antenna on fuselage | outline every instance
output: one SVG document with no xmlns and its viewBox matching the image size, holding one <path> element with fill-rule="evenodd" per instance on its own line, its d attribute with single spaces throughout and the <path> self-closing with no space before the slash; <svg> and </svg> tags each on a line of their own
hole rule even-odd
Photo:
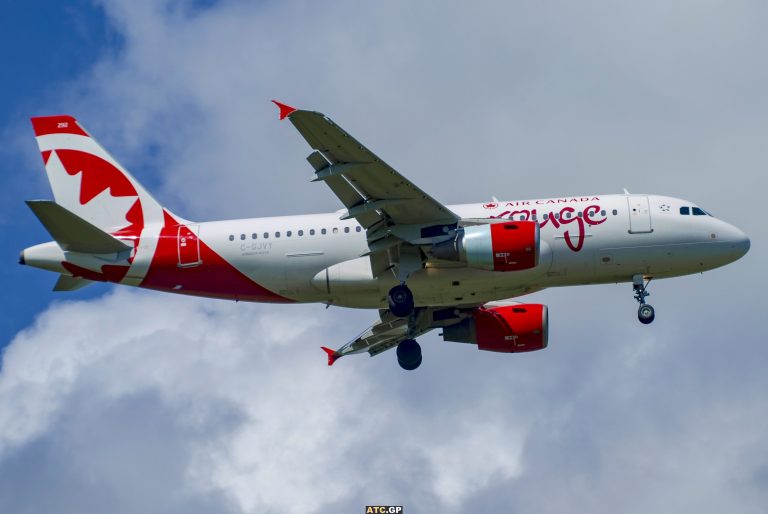
<svg viewBox="0 0 768 514">
<path fill-rule="evenodd" d="M 626 189 L 628 188 L 623 188 L 624 194 L 626 195 L 630 195 L 631 193 Z"/>
</svg>

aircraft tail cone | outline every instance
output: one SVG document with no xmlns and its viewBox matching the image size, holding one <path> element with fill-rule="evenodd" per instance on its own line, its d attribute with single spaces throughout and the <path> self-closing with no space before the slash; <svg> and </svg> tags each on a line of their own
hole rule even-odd
<svg viewBox="0 0 768 514">
<path fill-rule="evenodd" d="M 22 250 L 19 255 L 19 264 L 24 265 L 26 264 L 24 255 L 24 251 Z"/>
</svg>

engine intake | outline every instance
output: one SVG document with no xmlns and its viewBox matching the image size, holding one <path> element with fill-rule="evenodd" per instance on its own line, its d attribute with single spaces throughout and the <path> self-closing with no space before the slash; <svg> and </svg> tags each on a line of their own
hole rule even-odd
<svg viewBox="0 0 768 514">
<path fill-rule="evenodd" d="M 475 310 L 472 317 L 468 318 L 457 324 L 445 327 L 443 331 L 443 337 L 445 341 L 461 342 L 476 344 L 480 350 L 511 353 L 534 351 L 544 349 L 548 343 L 548 310 L 546 306 L 541 304 L 521 304 L 517 305 L 487 308 L 481 307 Z"/>
<path fill-rule="evenodd" d="M 494 271 L 516 271 L 534 268 L 538 265 L 540 250 L 540 235 L 538 222 L 532 221 L 520 221 L 518 222 L 506 222 L 464 227 L 458 230 L 457 236 L 452 240 L 432 246 L 432 255 L 436 258 L 466 263 L 470 267 Z"/>
</svg>

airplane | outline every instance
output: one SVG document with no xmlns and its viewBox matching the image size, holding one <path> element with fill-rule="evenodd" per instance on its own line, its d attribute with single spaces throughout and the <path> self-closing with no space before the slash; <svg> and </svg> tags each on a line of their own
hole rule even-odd
<svg viewBox="0 0 768 514">
<path fill-rule="evenodd" d="M 345 207 L 334 213 L 202 222 L 186 220 L 164 207 L 71 116 L 34 117 L 31 121 L 55 199 L 26 202 L 54 240 L 22 250 L 19 263 L 59 273 L 54 291 L 72 291 L 98 281 L 181 294 L 249 302 L 300 303 L 316 302 L 339 307 L 378 309 L 379 317 L 372 325 L 338 349 L 323 347 L 330 366 L 341 356 L 366 352 L 373 356 L 395 347 L 399 365 L 406 370 L 418 369 L 423 357 L 417 337 L 439 328 L 445 341 L 474 344 L 481 350 L 509 353 L 543 350 L 548 344 L 548 306 L 514 299 L 550 287 L 631 282 L 639 321 L 646 325 L 655 319 L 655 310 L 647 301 L 649 281 L 712 270 L 741 258 L 750 248 L 750 239 L 739 229 L 713 216 L 689 200 L 649 194 L 594 194 L 539 199 L 444 205 L 405 178 L 322 113 L 298 109 L 274 100 L 281 120 L 288 119 L 314 151 L 306 158 L 314 171 L 312 180 L 326 184 Z"/>
</svg>

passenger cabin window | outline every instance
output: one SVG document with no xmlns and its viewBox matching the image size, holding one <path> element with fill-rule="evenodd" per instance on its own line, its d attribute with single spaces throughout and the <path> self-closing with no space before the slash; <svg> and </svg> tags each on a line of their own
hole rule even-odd
<svg viewBox="0 0 768 514">
<path fill-rule="evenodd" d="M 344 227 L 344 231 L 345 233 L 349 233 L 350 232 L 350 228 L 347 226 L 348 227 Z"/>
<path fill-rule="evenodd" d="M 300 237 L 304 235 L 304 231 L 302 230 L 298 230 L 298 236 L 300 236 Z"/>
<path fill-rule="evenodd" d="M 324 227 L 322 230 L 321 228 L 321 234 L 324 235 L 328 232 L 327 231 Z"/>
<path fill-rule="evenodd" d="M 235 237 L 234 239 L 234 235 L 229 235 L 229 239 L 230 241 L 234 241 Z"/>
<path fill-rule="evenodd" d="M 612 213 L 614 216 L 618 214 L 618 212 L 615 208 L 612 212 Z"/>
<path fill-rule="evenodd" d="M 257 235 L 256 233 L 252 233 L 252 239 L 257 239 Z"/>
<path fill-rule="evenodd" d="M 310 229 L 309 234 L 311 235 L 315 235 L 315 229 Z"/>
<path fill-rule="evenodd" d="M 276 232 L 275 233 L 275 238 L 279 238 L 280 236 L 280 232 L 278 231 Z"/>
<path fill-rule="evenodd" d="M 291 237 L 292 235 L 292 231 L 287 231 L 286 234 L 287 237 Z"/>
<path fill-rule="evenodd" d="M 269 233 L 267 232 L 266 231 L 263 235 L 264 239 L 267 239 L 269 237 Z"/>
<path fill-rule="evenodd" d="M 246 235 L 245 234 L 241 234 L 240 237 L 241 240 L 245 240 L 246 239 Z"/>
<path fill-rule="evenodd" d="M 690 208 L 686 206 L 682 207 L 680 207 L 680 214 L 683 215 L 689 215 L 690 213 Z"/>
<path fill-rule="evenodd" d="M 361 232 L 362 228 L 359 226 L 356 227 L 356 232 Z"/>
</svg>

